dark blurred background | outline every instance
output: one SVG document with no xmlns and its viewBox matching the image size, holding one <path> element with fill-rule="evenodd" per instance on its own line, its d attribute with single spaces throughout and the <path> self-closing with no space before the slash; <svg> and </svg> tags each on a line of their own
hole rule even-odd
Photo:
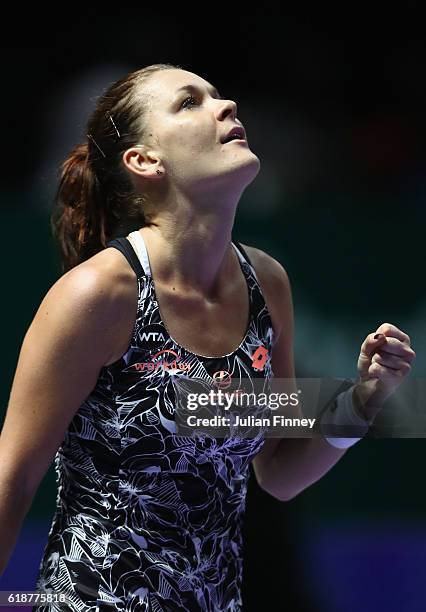
<svg viewBox="0 0 426 612">
<path fill-rule="evenodd" d="M 196 17 L 199 5 L 194 5 L 190 15 L 166 13 L 98 15 L 92 8 L 52 30 L 47 48 L 2 47 L 3 94 L 1 100 L 2 179 L 0 185 L 3 262 L 3 332 L 1 408 L 5 410 L 22 340 L 43 296 L 61 273 L 49 229 L 49 217 L 59 164 L 73 144 L 83 138 L 85 122 L 97 96 L 110 83 L 127 72 L 153 63 L 171 62 L 200 75 L 238 103 L 238 118 L 245 125 L 251 148 L 261 160 L 261 171 L 240 200 L 234 237 L 269 252 L 285 266 L 292 284 L 295 313 L 295 353 L 297 377 L 354 377 L 361 342 L 383 322 L 391 322 L 409 334 L 417 354 L 411 377 L 425 377 L 426 290 L 423 278 L 426 180 L 425 169 L 425 41 L 419 13 L 410 9 L 345 8 L 345 13 L 287 15 L 264 8 L 240 15 L 218 4 L 205 7 L 204 18 Z M 252 474 L 247 503 L 243 602 L 245 611 L 367 612 L 377 610 L 413 612 L 426 610 L 423 587 L 426 576 L 426 495 L 421 484 L 423 439 L 366 439 L 355 445 L 329 473 L 289 503 L 279 502 L 259 489 Z M 55 483 L 53 465 L 38 491 L 10 563 L 0 582 L 0 589 L 31 589 L 54 509 Z"/>
</svg>

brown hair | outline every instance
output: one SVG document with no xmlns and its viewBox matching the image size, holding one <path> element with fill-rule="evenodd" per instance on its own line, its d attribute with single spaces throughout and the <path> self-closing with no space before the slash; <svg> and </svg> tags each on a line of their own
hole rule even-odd
<svg viewBox="0 0 426 612">
<path fill-rule="evenodd" d="M 61 165 L 59 183 L 50 220 L 54 238 L 59 248 L 63 272 L 67 271 L 105 248 L 107 242 L 113 238 L 127 233 L 144 225 L 143 203 L 145 198 L 135 193 L 130 177 L 122 161 L 122 155 L 127 148 L 146 140 L 146 126 L 143 122 L 143 97 L 138 95 L 142 84 L 155 72 L 166 69 L 181 69 L 181 67 L 166 63 L 151 65 L 128 74 L 108 87 L 98 100 L 96 107 L 87 123 L 87 141 L 75 146 Z"/>
</svg>

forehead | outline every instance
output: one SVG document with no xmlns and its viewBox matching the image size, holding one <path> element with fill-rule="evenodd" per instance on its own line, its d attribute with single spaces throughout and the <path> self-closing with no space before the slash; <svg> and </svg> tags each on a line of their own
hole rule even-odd
<svg viewBox="0 0 426 612">
<path fill-rule="evenodd" d="M 168 70 L 163 70 L 156 72 L 146 84 L 145 91 L 154 100 L 161 105 L 161 103 L 168 104 L 177 95 L 180 88 L 188 85 L 192 85 L 202 89 L 206 89 L 211 92 L 215 90 L 214 86 L 204 79 L 196 74 L 185 70 L 173 69 Z"/>
</svg>

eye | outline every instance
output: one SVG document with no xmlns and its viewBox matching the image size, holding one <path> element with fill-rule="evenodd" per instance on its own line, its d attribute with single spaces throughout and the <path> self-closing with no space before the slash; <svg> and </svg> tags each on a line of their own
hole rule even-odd
<svg viewBox="0 0 426 612">
<path fill-rule="evenodd" d="M 192 106 L 192 104 L 190 105 L 185 104 L 190 100 L 195 101 L 196 101 L 194 97 L 192 96 L 188 96 L 184 101 L 182 105 L 182 108 L 186 108 Z"/>
</svg>

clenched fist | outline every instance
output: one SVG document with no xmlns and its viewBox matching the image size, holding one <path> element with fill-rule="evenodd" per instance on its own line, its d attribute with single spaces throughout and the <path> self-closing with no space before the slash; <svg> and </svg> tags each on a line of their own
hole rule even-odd
<svg viewBox="0 0 426 612">
<path fill-rule="evenodd" d="M 358 378 L 353 397 L 356 408 L 363 418 L 371 422 L 381 409 L 385 400 L 394 392 L 411 369 L 411 365 L 416 355 L 410 344 L 410 339 L 408 335 L 390 323 L 382 323 L 376 331 L 368 335 L 362 344 L 357 366 Z"/>
</svg>

